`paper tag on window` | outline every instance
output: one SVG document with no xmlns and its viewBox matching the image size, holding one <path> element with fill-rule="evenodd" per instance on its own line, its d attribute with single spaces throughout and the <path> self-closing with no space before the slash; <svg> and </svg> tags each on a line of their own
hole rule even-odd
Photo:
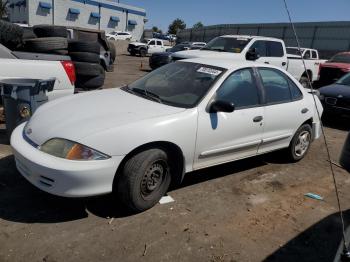
<svg viewBox="0 0 350 262">
<path fill-rule="evenodd" d="M 222 73 L 222 71 L 210 68 L 204 67 L 202 67 L 198 69 L 197 72 L 204 73 L 212 75 L 217 76 Z"/>
</svg>

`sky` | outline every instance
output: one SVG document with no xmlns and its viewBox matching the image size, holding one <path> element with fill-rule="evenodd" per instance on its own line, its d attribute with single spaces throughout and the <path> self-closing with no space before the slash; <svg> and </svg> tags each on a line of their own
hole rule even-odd
<svg viewBox="0 0 350 262">
<path fill-rule="evenodd" d="M 185 21 L 188 28 L 193 27 L 191 26 L 200 20 L 204 25 L 249 23 L 287 22 L 287 15 L 284 6 L 283 0 L 120 0 L 120 3 L 129 4 L 146 9 L 148 21 L 145 28 L 150 28 L 156 26 L 166 32 L 169 24 L 175 19 L 180 18 Z M 350 21 L 350 0 L 287 0 L 292 17 L 295 22 L 326 21 Z"/>
</svg>

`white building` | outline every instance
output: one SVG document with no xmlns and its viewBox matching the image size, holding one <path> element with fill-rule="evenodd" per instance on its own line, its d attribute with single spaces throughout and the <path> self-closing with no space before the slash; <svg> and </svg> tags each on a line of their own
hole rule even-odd
<svg viewBox="0 0 350 262">
<path fill-rule="evenodd" d="M 146 13 L 144 9 L 119 3 L 115 0 L 9 0 L 9 17 L 11 22 L 33 25 L 40 24 L 50 24 L 81 27 L 95 29 L 105 30 L 106 32 L 115 31 L 130 31 L 135 39 L 140 39 L 143 33 L 146 20 Z"/>
</svg>

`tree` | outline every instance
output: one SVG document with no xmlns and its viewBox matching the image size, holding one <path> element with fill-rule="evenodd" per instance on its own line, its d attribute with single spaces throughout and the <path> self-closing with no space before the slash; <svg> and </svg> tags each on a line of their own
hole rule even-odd
<svg viewBox="0 0 350 262">
<path fill-rule="evenodd" d="M 186 25 L 184 21 L 178 18 L 176 19 L 169 25 L 168 32 L 169 34 L 173 34 L 176 35 L 179 30 L 182 30 L 186 28 Z"/>
<path fill-rule="evenodd" d="M 199 29 L 204 27 L 203 23 L 199 21 L 198 23 L 197 21 L 197 23 L 193 25 L 193 29 Z"/>
<path fill-rule="evenodd" d="M 8 2 L 9 1 L 5 0 L 6 1 L 0 0 L 0 19 L 3 18 L 5 18 L 8 14 L 8 9 L 7 11 L 8 6 Z"/>
<path fill-rule="evenodd" d="M 152 29 L 153 32 L 158 32 L 159 30 L 157 26 L 153 26 Z"/>
</svg>

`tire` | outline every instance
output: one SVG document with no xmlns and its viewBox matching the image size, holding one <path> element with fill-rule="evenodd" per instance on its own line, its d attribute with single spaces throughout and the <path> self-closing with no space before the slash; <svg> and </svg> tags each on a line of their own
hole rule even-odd
<svg viewBox="0 0 350 262">
<path fill-rule="evenodd" d="M 23 30 L 20 26 L 4 21 L 0 20 L 0 43 L 11 50 L 14 50 L 18 48 L 22 45 Z"/>
<path fill-rule="evenodd" d="M 93 77 L 98 76 L 102 74 L 104 74 L 104 70 L 102 66 L 99 64 L 94 63 L 78 62 L 74 62 L 77 77 L 80 76 L 84 76 Z"/>
<path fill-rule="evenodd" d="M 114 62 L 116 58 L 116 48 L 113 42 L 111 41 L 107 41 L 109 49 L 110 49 L 111 56 L 111 60 Z"/>
<path fill-rule="evenodd" d="M 100 44 L 97 42 L 91 42 L 75 41 L 71 41 L 68 48 L 69 52 L 87 52 L 91 53 L 100 54 Z"/>
<path fill-rule="evenodd" d="M 76 88 L 81 88 L 85 90 L 90 90 L 99 88 L 103 86 L 104 85 L 105 77 L 105 73 L 93 77 L 89 77 L 78 75 L 77 74 L 77 79 L 75 85 Z"/>
<path fill-rule="evenodd" d="M 46 38 L 42 38 L 28 39 L 25 42 L 25 49 L 32 52 L 40 52 L 47 53 L 51 52 L 55 50 L 63 50 L 67 49 L 68 45 L 67 39 L 66 38 L 58 37 L 50 37 Z"/>
<path fill-rule="evenodd" d="M 143 48 L 141 49 L 140 50 L 140 55 L 141 57 L 145 57 L 147 54 L 147 50 Z"/>
<path fill-rule="evenodd" d="M 63 26 L 44 25 L 37 25 L 33 27 L 34 34 L 35 33 L 39 38 L 54 37 L 58 37 L 67 38 L 67 28 Z"/>
<path fill-rule="evenodd" d="M 303 85 L 302 86 L 305 88 L 310 88 L 310 86 L 309 82 L 308 77 L 303 76 L 303 78 L 302 76 L 299 82 Z"/>
<path fill-rule="evenodd" d="M 297 130 L 287 150 L 288 157 L 292 162 L 296 162 L 301 160 L 307 153 L 310 147 L 312 140 L 312 129 L 310 125 L 308 124 L 304 124 Z M 303 142 L 301 139 L 303 136 L 305 139 Z M 297 148 L 298 146 L 302 148 L 298 149 Z"/>
<path fill-rule="evenodd" d="M 98 54 L 86 52 L 70 52 L 69 54 L 72 60 L 72 61 L 83 62 L 94 63 L 98 63 L 100 62 L 100 58 Z"/>
<path fill-rule="evenodd" d="M 37 35 L 34 33 L 32 28 L 23 28 L 23 34 L 22 39 L 24 40 L 37 38 Z"/>
<path fill-rule="evenodd" d="M 141 212 L 154 206 L 168 190 L 171 181 L 171 177 L 167 154 L 162 149 L 151 149 L 138 153 L 127 160 L 119 177 L 116 185 L 117 189 L 117 194 L 123 205 L 134 212 Z"/>
</svg>

